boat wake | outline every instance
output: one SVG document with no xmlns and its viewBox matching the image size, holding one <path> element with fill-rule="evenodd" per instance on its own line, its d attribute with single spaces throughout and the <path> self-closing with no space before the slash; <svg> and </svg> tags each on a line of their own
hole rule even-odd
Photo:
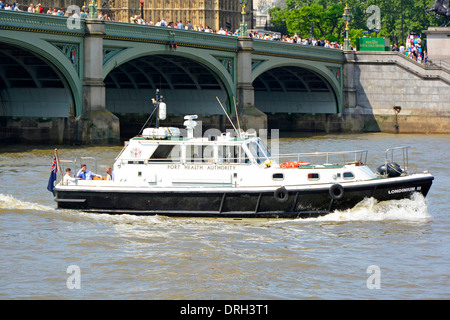
<svg viewBox="0 0 450 320">
<path fill-rule="evenodd" d="M 72 212 L 76 212 L 81 217 L 103 223 L 110 223 L 116 225 L 122 225 L 127 226 L 131 228 L 138 226 L 145 226 L 164 223 L 165 224 L 170 223 L 171 219 L 164 216 L 154 215 L 143 215 L 121 214 L 113 215 L 111 214 L 82 212 L 73 210 Z"/>
<path fill-rule="evenodd" d="M 421 193 L 414 193 L 411 199 L 394 200 L 379 202 L 373 198 L 365 199 L 351 209 L 341 211 L 337 210 L 327 215 L 320 217 L 314 219 L 318 221 L 387 221 L 391 220 L 412 221 L 423 222 L 431 219 L 431 215 L 429 214 L 425 199 Z"/>
<path fill-rule="evenodd" d="M 54 211 L 55 209 L 54 207 L 46 206 L 22 200 L 17 199 L 10 195 L 8 195 L 0 194 L 0 209 L 24 210 L 47 211 Z"/>
</svg>

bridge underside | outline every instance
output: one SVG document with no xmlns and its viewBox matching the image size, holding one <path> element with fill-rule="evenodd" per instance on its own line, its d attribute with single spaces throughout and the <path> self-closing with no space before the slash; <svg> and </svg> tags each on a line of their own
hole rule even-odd
<svg viewBox="0 0 450 320">
<path fill-rule="evenodd" d="M 104 81 L 106 88 L 106 106 L 112 112 L 119 115 L 124 114 L 150 114 L 154 108 L 150 100 L 155 97 L 155 90 L 159 89 L 167 106 L 167 113 L 173 116 L 190 114 L 209 115 L 224 114 L 217 101 L 216 96 L 224 103 L 228 95 L 222 81 L 206 67 L 193 60 L 178 56 L 149 55 L 129 61 L 117 67 L 108 74 Z"/>
<path fill-rule="evenodd" d="M 168 108 L 167 113 L 172 116 L 182 116 L 188 114 L 198 114 L 202 116 L 223 115 L 222 109 L 218 103 L 216 97 L 225 103 L 229 95 L 221 80 L 210 69 L 191 59 L 172 55 L 148 55 L 127 62 L 113 69 L 105 78 L 106 94 L 106 106 L 110 111 L 119 116 L 123 128 L 136 117 L 129 118 L 131 114 L 143 116 L 138 119 L 141 123 L 153 110 L 151 99 L 155 97 L 155 90 L 160 89 Z M 270 116 L 276 114 L 338 114 L 338 106 L 335 95 L 330 85 L 319 75 L 309 70 L 298 67 L 279 67 L 267 71 L 260 75 L 253 83 L 255 94 L 255 106 Z"/>
<path fill-rule="evenodd" d="M 68 87 L 67 82 L 58 70 L 42 58 L 24 49 L 8 44 L 2 43 L 0 50 L 0 116 L 19 117 L 68 117 L 73 107 L 73 100 L 71 91 Z"/>
<path fill-rule="evenodd" d="M 298 113 L 303 114 L 333 114 L 338 113 L 338 106 L 334 92 L 328 83 L 321 77 L 317 74 L 309 70 L 298 67 L 280 67 L 269 70 L 262 74 L 252 83 L 255 91 L 255 106 L 265 113 L 270 114 L 281 113 L 294 114 Z"/>
</svg>

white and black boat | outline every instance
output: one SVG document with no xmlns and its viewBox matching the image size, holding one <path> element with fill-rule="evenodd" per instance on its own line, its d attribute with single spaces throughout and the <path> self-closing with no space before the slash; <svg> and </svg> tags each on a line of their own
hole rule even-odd
<svg viewBox="0 0 450 320">
<path fill-rule="evenodd" d="M 337 152 L 296 153 L 284 155 L 271 155 L 261 139 L 254 134 L 238 131 L 236 135 L 227 133 L 216 136 L 194 137 L 193 132 L 197 116 L 185 116 L 186 136 L 182 137 L 178 128 L 165 127 L 144 129 L 142 133 L 128 141 L 115 160 L 113 180 L 90 180 L 60 181 L 54 188 L 58 208 L 81 210 L 87 212 L 118 214 L 157 215 L 185 217 L 264 218 L 299 218 L 320 216 L 338 210 L 350 209 L 366 198 L 374 198 L 379 201 L 409 198 L 416 192 L 426 196 L 432 184 L 433 176 L 426 171 L 422 173 L 410 173 L 408 169 L 408 147 L 387 149 L 385 162 L 375 172 L 366 165 L 368 150 Z M 397 152 L 401 154 L 400 165 L 393 161 L 392 157 Z"/>
</svg>

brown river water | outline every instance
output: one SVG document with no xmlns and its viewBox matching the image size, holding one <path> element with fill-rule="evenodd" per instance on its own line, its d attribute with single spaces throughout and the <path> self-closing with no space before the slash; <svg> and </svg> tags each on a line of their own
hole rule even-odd
<svg viewBox="0 0 450 320">
<path fill-rule="evenodd" d="M 426 200 L 420 196 L 407 200 L 380 203 L 367 199 L 352 209 L 317 218 L 293 220 L 226 220 L 191 218 L 169 218 L 162 216 L 145 216 L 92 214 L 66 210 L 57 210 L 52 194 L 46 190 L 54 148 L 45 146 L 0 146 L 0 299 L 188 299 L 197 300 L 248 299 L 252 300 L 357 299 L 450 299 L 450 220 L 449 211 L 450 170 L 447 162 L 450 158 L 450 135 L 414 135 L 377 133 L 356 135 L 331 135 L 280 139 L 280 152 L 339 151 L 369 149 L 369 164 L 374 169 L 383 162 L 385 148 L 409 145 L 410 172 L 428 170 L 436 177 Z M 98 159 L 98 173 L 104 174 L 105 166 L 111 166 L 121 147 L 80 147 L 58 146 L 61 159 L 70 159 L 79 156 L 92 156 Z"/>
</svg>

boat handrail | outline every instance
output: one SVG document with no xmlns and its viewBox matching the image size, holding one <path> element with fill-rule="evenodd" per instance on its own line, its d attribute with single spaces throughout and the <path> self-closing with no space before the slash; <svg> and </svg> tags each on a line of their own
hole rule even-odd
<svg viewBox="0 0 450 320">
<path fill-rule="evenodd" d="M 97 159 L 94 157 L 77 157 L 71 160 L 67 159 L 59 159 L 59 160 L 61 167 L 62 168 L 60 168 L 64 175 L 65 168 L 64 164 L 71 163 L 74 165 L 73 173 L 76 175 L 76 174 L 80 168 L 82 159 L 83 160 L 93 160 L 95 164 L 94 165 L 95 167 L 93 171 L 96 173 L 97 173 Z M 62 181 L 62 176 L 61 179 Z"/>
<path fill-rule="evenodd" d="M 364 150 L 341 151 L 331 152 L 318 152 L 298 153 L 294 153 L 272 154 L 272 159 L 278 159 L 277 162 L 285 162 L 279 159 L 296 159 L 296 161 L 304 161 L 311 157 L 325 157 L 325 162 L 323 163 L 329 164 L 333 157 L 334 156 L 344 156 L 344 158 L 339 160 L 337 163 L 349 164 L 350 163 L 364 164 L 367 163 L 368 149 Z M 352 157 L 347 159 L 344 155 L 353 155 Z"/>
<path fill-rule="evenodd" d="M 398 150 L 403 150 L 403 152 L 407 152 L 410 147 L 411 146 L 402 146 L 398 147 L 395 147 L 386 149 L 386 159 L 387 157 L 389 152 L 393 153 L 393 151 Z"/>
<path fill-rule="evenodd" d="M 407 175 L 408 171 L 409 160 L 408 157 L 408 150 L 411 146 L 402 146 L 398 147 L 395 147 L 386 149 L 385 154 L 385 165 L 386 165 L 390 162 L 394 162 L 394 152 L 397 151 L 401 151 L 402 155 L 402 168 L 403 170 Z M 389 157 L 390 154 L 390 159 Z"/>
<path fill-rule="evenodd" d="M 123 163 L 134 164 L 143 164 L 147 163 L 156 164 L 165 164 L 169 163 L 176 164 L 203 164 L 207 165 L 216 164 L 248 164 L 249 159 L 241 157 L 222 157 L 218 158 L 212 157 L 189 157 L 183 158 L 179 157 L 175 158 L 174 157 L 168 158 L 155 158 L 145 159 L 127 158 L 123 158 L 119 160 Z M 264 157 L 261 157 L 260 161 L 264 161 L 268 158 Z M 255 158 L 257 161 L 259 158 Z"/>
</svg>

